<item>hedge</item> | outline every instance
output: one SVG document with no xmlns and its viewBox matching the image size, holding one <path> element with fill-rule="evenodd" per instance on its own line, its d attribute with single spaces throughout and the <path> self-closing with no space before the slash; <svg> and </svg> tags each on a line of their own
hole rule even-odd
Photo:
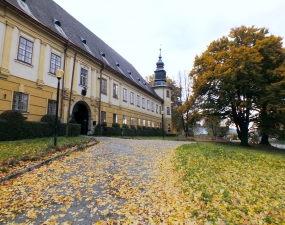
<svg viewBox="0 0 285 225">
<path fill-rule="evenodd" d="M 20 140 L 21 139 L 29 139 L 41 137 L 49 137 L 54 135 L 54 129 L 55 129 L 54 125 L 49 124 L 45 122 L 41 122 L 25 121 L 19 124 L 13 124 L 13 126 L 11 126 L 9 122 L 4 120 L 0 120 L 0 141 Z M 80 124 L 69 124 L 69 136 L 77 136 L 80 134 L 81 128 Z M 66 124 L 59 124 L 58 127 L 58 136 L 64 136 L 66 132 Z"/>
<path fill-rule="evenodd" d="M 94 135 L 113 136 L 161 136 L 163 135 L 163 131 L 161 129 L 153 128 L 143 129 L 145 130 L 137 129 L 132 129 L 135 127 L 131 127 L 131 129 L 127 128 L 127 126 L 123 126 L 123 128 L 119 128 L 117 125 L 110 127 L 97 125 L 95 128 Z"/>
</svg>

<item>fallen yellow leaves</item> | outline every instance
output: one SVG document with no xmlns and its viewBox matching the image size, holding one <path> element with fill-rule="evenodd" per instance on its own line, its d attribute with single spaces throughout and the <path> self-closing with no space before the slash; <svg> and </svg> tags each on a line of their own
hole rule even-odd
<svg viewBox="0 0 285 225">
<path fill-rule="evenodd" d="M 103 224 L 107 225 L 116 224 L 221 224 L 282 224 L 285 217 L 285 204 L 284 157 L 277 154 L 265 154 L 234 149 L 233 151 L 217 146 L 194 144 L 175 150 L 178 142 L 108 139 L 107 143 L 103 143 L 85 152 L 78 152 L 64 159 L 57 161 L 26 174 L 12 181 L 1 183 L 0 188 L 0 223 L 9 221 L 25 223 L 25 221 L 46 221 L 42 224 L 80 224 L 87 219 L 93 224 Z"/>
</svg>

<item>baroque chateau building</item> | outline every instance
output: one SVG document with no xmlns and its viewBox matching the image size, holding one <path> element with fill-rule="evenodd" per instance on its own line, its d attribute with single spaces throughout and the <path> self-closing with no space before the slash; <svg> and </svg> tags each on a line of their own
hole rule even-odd
<svg viewBox="0 0 285 225">
<path fill-rule="evenodd" d="M 110 126 L 115 123 L 149 127 L 161 127 L 163 123 L 165 132 L 171 132 L 171 88 L 166 85 L 166 74 L 160 53 L 155 72 L 155 83 L 152 88 L 130 63 L 52 0 L 0 0 L 0 113 L 7 110 L 16 110 L 21 112 L 28 121 L 39 121 L 44 114 L 55 114 L 57 94 L 57 78 L 55 74 L 56 70 L 61 69 L 65 72 L 60 82 L 59 109 L 58 115 L 63 123 L 71 119 L 83 126 L 82 134 L 93 133 L 95 126 L 103 122 Z M 164 112 L 164 121 L 162 124 L 162 112 Z"/>
</svg>

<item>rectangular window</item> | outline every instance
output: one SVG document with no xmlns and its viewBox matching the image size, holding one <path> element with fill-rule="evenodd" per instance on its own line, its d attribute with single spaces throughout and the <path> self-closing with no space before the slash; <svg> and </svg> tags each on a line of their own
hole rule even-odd
<svg viewBox="0 0 285 225">
<path fill-rule="evenodd" d="M 170 107 L 167 107 L 167 115 L 170 115 L 171 114 L 170 109 Z"/>
<path fill-rule="evenodd" d="M 51 53 L 50 66 L 50 71 L 48 72 L 55 74 L 57 69 L 60 69 L 61 61 L 61 57 L 56 55 L 57 54 Z"/>
<path fill-rule="evenodd" d="M 145 98 L 142 98 L 142 108 L 145 109 Z"/>
<path fill-rule="evenodd" d="M 24 112 L 27 112 L 28 100 L 28 95 L 23 93 L 18 92 L 14 92 L 13 100 L 13 104 L 12 109 L 13 110 Z"/>
<path fill-rule="evenodd" d="M 145 126 L 146 122 L 145 124 L 145 119 L 143 119 L 143 126 Z"/>
<path fill-rule="evenodd" d="M 105 111 L 101 111 L 101 123 L 106 122 L 106 112 Z"/>
<path fill-rule="evenodd" d="M 130 125 L 134 125 L 134 118 L 132 116 L 130 120 Z"/>
<path fill-rule="evenodd" d="M 117 114 L 113 114 L 113 123 L 118 123 L 117 116 Z"/>
<path fill-rule="evenodd" d="M 140 97 L 141 96 L 137 95 L 137 106 L 140 107 Z"/>
<path fill-rule="evenodd" d="M 137 121 L 137 125 L 140 126 L 140 118 L 138 118 Z"/>
<path fill-rule="evenodd" d="M 113 97 L 118 99 L 118 85 L 117 84 L 113 84 Z"/>
<path fill-rule="evenodd" d="M 170 97 L 170 91 L 168 89 L 166 92 L 166 97 L 170 98 L 168 97 Z"/>
<path fill-rule="evenodd" d="M 101 84 L 101 93 L 106 94 L 107 94 L 107 80 L 103 78 L 102 77 Z"/>
<path fill-rule="evenodd" d="M 147 110 L 150 110 L 150 102 L 151 101 L 147 100 Z"/>
<path fill-rule="evenodd" d="M 132 91 L 130 94 L 130 104 L 134 104 L 134 93 Z"/>
<path fill-rule="evenodd" d="M 156 103 L 156 112 L 158 115 L 158 105 Z"/>
<path fill-rule="evenodd" d="M 152 127 L 154 127 L 154 122 L 152 122 Z"/>
<path fill-rule="evenodd" d="M 161 107 L 161 106 L 159 106 L 159 113 L 161 116 L 161 110 L 162 112 Z"/>
<path fill-rule="evenodd" d="M 151 102 L 151 111 L 154 112 L 154 104 L 155 103 Z"/>
<path fill-rule="evenodd" d="M 86 69 L 82 68 L 81 67 L 80 81 L 80 85 L 85 86 L 86 88 L 87 84 L 88 76 L 88 71 Z"/>
<path fill-rule="evenodd" d="M 30 41 L 22 37 L 20 37 L 19 44 L 18 53 L 18 57 L 17 59 L 26 63 L 31 64 L 32 64 L 32 58 L 33 46 L 33 42 Z"/>
<path fill-rule="evenodd" d="M 127 116 L 125 115 L 123 115 L 123 124 L 127 124 Z"/>
<path fill-rule="evenodd" d="M 54 100 L 50 100 L 49 98 L 48 103 L 48 109 L 47 114 L 55 115 L 56 113 L 56 101 Z"/>
<path fill-rule="evenodd" d="M 123 101 L 127 102 L 127 89 L 123 88 Z"/>
<path fill-rule="evenodd" d="M 150 127 L 150 123 L 149 119 L 147 123 L 148 127 Z"/>
</svg>

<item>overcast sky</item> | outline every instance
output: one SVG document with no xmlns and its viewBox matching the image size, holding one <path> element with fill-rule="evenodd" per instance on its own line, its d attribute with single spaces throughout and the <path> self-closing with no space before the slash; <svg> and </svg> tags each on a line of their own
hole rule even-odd
<svg viewBox="0 0 285 225">
<path fill-rule="evenodd" d="M 88 28 L 95 34 L 132 64 L 143 77 L 151 75 L 156 68 L 156 63 L 158 59 L 160 44 L 162 47 L 162 59 L 165 64 L 165 69 L 169 77 L 176 79 L 179 71 L 190 71 L 196 55 L 200 55 L 212 41 L 229 34 L 231 28 L 238 27 L 242 25 L 249 26 L 264 27 L 268 28 L 270 33 L 277 36 L 285 37 L 285 0 L 187 0 L 82 0 L 78 1 L 62 0 L 53 0 L 56 2 L 74 17 Z"/>
</svg>

